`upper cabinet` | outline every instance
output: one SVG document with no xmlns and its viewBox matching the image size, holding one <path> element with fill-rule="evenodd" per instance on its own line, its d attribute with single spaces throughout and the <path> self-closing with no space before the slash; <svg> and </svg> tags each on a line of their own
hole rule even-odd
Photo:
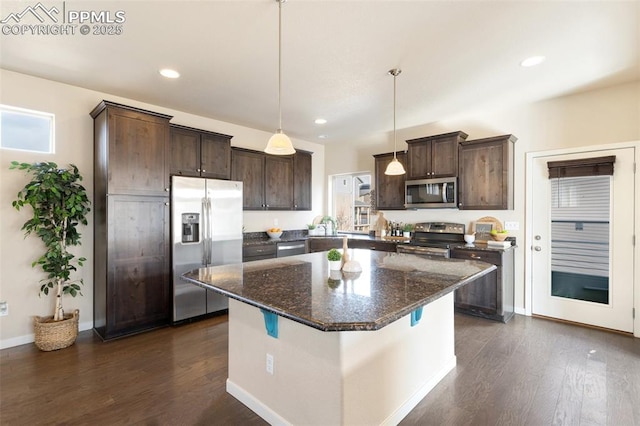
<svg viewBox="0 0 640 426">
<path fill-rule="evenodd" d="M 393 160 L 394 154 L 392 153 L 374 155 L 375 161 L 375 197 L 377 210 L 400 210 L 404 209 L 405 199 L 404 195 L 405 189 L 405 175 L 399 175 L 391 176 L 383 174 L 389 162 Z M 398 152 L 396 155 L 399 162 L 406 168 L 407 160 L 407 154 L 404 152 Z"/>
<path fill-rule="evenodd" d="M 293 210 L 293 156 L 276 156 L 264 154 L 264 160 L 265 164 L 264 168 L 265 172 L 264 177 L 264 208 L 270 210 Z"/>
<path fill-rule="evenodd" d="M 458 170 L 458 144 L 466 139 L 468 135 L 461 131 L 457 131 L 449 133 L 419 138 L 405 141 L 408 145 L 407 156 L 407 180 L 423 179 L 443 177 L 453 177 L 457 176 Z"/>
<path fill-rule="evenodd" d="M 218 179 L 231 179 L 231 150 L 230 141 L 232 136 L 200 130 L 178 125 L 171 125 L 170 162 L 170 171 L 171 175 L 213 178 Z"/>
<path fill-rule="evenodd" d="M 514 135 L 504 135 L 461 142 L 459 146 L 459 208 L 470 210 L 513 210 L 514 188 L 513 184 L 514 144 L 517 139 Z"/>
<path fill-rule="evenodd" d="M 293 181 L 294 191 L 293 210 L 312 210 L 312 152 L 297 150 L 293 158 Z"/>
<path fill-rule="evenodd" d="M 90 114 L 94 119 L 94 128 L 96 133 L 95 172 L 97 178 L 102 180 L 95 183 L 100 191 L 109 194 L 150 195 L 168 196 L 169 180 L 168 165 L 169 159 L 168 148 L 170 116 L 138 109 L 103 100 Z"/>
<path fill-rule="evenodd" d="M 232 180 L 243 181 L 243 206 L 245 210 L 311 210 L 311 153 L 300 151 L 290 156 L 279 156 L 269 155 L 262 152 L 233 147 L 232 152 Z"/>
</svg>

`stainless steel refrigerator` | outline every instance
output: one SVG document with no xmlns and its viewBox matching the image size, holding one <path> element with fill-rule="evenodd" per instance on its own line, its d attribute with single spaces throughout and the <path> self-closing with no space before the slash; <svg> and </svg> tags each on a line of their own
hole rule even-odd
<svg viewBox="0 0 640 426">
<path fill-rule="evenodd" d="M 228 308 L 228 302 L 226 297 L 184 281 L 180 277 L 184 272 L 203 267 L 242 262 L 243 222 L 243 205 L 242 182 L 197 178 L 172 176 L 171 207 L 173 276 L 173 323 Z"/>
</svg>

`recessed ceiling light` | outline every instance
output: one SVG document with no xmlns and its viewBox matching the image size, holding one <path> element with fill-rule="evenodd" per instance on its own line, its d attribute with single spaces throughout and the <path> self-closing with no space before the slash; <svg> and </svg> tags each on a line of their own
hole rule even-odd
<svg viewBox="0 0 640 426">
<path fill-rule="evenodd" d="M 327 137 L 327 135 L 321 134 L 323 135 L 319 135 L 318 138 L 321 139 L 326 139 Z"/>
<path fill-rule="evenodd" d="M 180 77 L 180 73 L 175 70 L 171 69 L 162 69 L 159 71 L 161 75 L 167 78 L 175 79 Z"/>
<path fill-rule="evenodd" d="M 323 118 L 319 118 L 314 121 L 316 125 L 317 124 L 326 124 L 327 122 L 327 120 Z"/>
<path fill-rule="evenodd" d="M 523 60 L 520 64 L 523 67 L 529 67 L 533 66 L 538 65 L 545 61 L 547 59 L 543 56 L 533 56 Z"/>
</svg>

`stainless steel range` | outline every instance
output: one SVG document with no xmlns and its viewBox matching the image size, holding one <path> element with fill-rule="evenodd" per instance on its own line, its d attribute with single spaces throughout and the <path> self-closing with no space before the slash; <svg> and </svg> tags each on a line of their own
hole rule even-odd
<svg viewBox="0 0 640 426">
<path fill-rule="evenodd" d="M 397 252 L 402 253 L 417 254 L 444 257 L 450 257 L 450 250 L 452 246 L 464 244 L 465 224 L 438 222 L 426 222 L 416 224 L 414 230 L 414 234 L 410 242 L 405 244 L 398 244 L 397 248 Z"/>
</svg>

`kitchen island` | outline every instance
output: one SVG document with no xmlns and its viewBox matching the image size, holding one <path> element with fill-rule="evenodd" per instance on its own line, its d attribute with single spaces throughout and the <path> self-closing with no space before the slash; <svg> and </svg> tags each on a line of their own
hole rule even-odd
<svg viewBox="0 0 640 426">
<path fill-rule="evenodd" d="M 194 270 L 184 275 L 185 280 L 229 296 L 229 365 L 227 391 L 272 424 L 396 424 L 455 366 L 453 310 L 453 290 L 493 270 L 495 266 L 478 261 L 437 258 L 433 259 L 405 254 L 357 250 L 349 250 L 364 270 L 355 274 L 329 270 L 325 252 Z"/>
</svg>

